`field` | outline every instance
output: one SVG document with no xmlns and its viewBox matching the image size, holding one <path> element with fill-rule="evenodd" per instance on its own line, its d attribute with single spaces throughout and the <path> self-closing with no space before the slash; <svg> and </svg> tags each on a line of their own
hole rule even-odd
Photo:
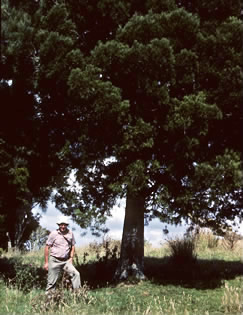
<svg viewBox="0 0 243 315">
<path fill-rule="evenodd" d="M 200 233 L 194 241 L 193 255 L 187 255 L 188 247 L 184 240 L 172 240 L 158 248 L 154 248 L 149 244 L 145 242 L 145 274 L 148 279 L 137 283 L 133 278 L 124 283 L 112 283 L 112 276 L 116 266 L 119 253 L 119 241 L 107 239 L 100 243 L 92 243 L 84 248 L 76 248 L 75 264 L 81 275 L 82 287 L 77 293 L 70 290 L 68 280 L 64 276 L 60 279 L 58 287 L 54 295 L 49 300 L 45 294 L 46 274 L 42 267 L 44 262 L 43 250 L 25 253 L 12 252 L 8 253 L 2 253 L 0 260 L 0 314 L 111 314 L 171 314 L 175 315 L 180 314 L 189 315 L 193 314 L 206 315 L 235 314 L 243 314 L 242 304 L 243 290 L 242 282 L 243 270 L 243 240 L 235 241 L 233 245 L 217 239 L 211 233 Z"/>
</svg>

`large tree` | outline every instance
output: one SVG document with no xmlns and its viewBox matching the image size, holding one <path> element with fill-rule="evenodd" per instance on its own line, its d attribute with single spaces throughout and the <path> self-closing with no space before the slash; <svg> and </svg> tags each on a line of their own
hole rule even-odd
<svg viewBox="0 0 243 315">
<path fill-rule="evenodd" d="M 40 204 L 44 210 L 56 181 L 60 175 L 63 167 L 58 151 L 64 144 L 55 132 L 57 127 L 46 119 L 39 95 L 40 91 L 40 85 L 38 81 L 40 64 L 38 37 L 36 33 L 39 29 L 37 25 L 40 21 L 39 10 L 39 3 L 30 1 L 2 1 L 1 6 L 2 13 L 1 44 L 1 70 L 0 93 L 1 100 L 0 115 L 0 171 L 1 191 L 0 195 L 1 235 L 0 247 L 6 248 L 6 233 L 8 233 L 13 247 L 23 248 L 25 242 L 31 234 L 39 225 L 39 218 L 31 213 L 35 205 Z"/>
<path fill-rule="evenodd" d="M 126 1 L 86 0 L 52 1 L 35 2 L 35 10 L 30 5 L 31 1 L 19 1 L 26 10 L 34 10 L 32 21 L 35 28 L 33 40 L 35 51 L 35 92 L 38 108 L 38 112 L 46 144 L 46 155 L 60 172 L 54 172 L 57 191 L 56 204 L 64 213 L 69 214 L 83 227 L 103 223 L 118 198 L 126 197 L 126 208 L 120 262 L 116 274 L 117 279 L 124 279 L 131 275 L 143 279 L 144 239 L 144 221 L 157 216 L 164 222 L 179 223 L 184 219 L 219 230 L 229 221 L 242 214 L 241 161 L 241 147 L 239 140 L 241 135 L 242 115 L 241 105 L 242 91 L 242 24 L 240 18 L 240 2 L 221 0 L 213 4 L 207 1 L 188 2 L 168 0 Z M 70 174 L 74 177 L 79 186 L 70 183 Z"/>
<path fill-rule="evenodd" d="M 76 169 L 76 179 L 83 187 L 76 195 L 73 189 L 62 187 L 56 197 L 57 203 L 64 212 L 73 214 L 78 221 L 91 223 L 91 218 L 102 219 L 118 197 L 126 197 L 126 209 L 120 261 L 116 274 L 117 278 L 124 279 L 130 274 L 143 279 L 144 218 L 149 219 L 156 216 L 165 222 L 180 223 L 182 219 L 204 226 L 208 226 L 219 232 L 227 225 L 228 220 L 232 221 L 242 213 L 242 198 L 241 145 L 239 141 L 241 135 L 242 115 L 241 101 L 242 97 L 242 24 L 240 18 L 240 4 L 223 1 L 217 4 L 218 11 L 205 1 L 184 6 L 182 2 L 164 1 L 148 1 L 133 12 L 133 0 L 125 8 L 121 2 L 112 3 L 112 17 L 108 12 L 105 1 L 97 1 L 89 10 L 97 13 L 91 27 L 87 16 L 79 15 L 84 1 L 79 1 L 80 11 L 71 12 L 82 30 L 79 39 L 86 55 L 88 64 L 72 69 L 69 79 L 69 97 L 80 109 L 80 124 L 81 128 L 79 142 L 74 141 L 70 146 L 72 162 Z M 121 7 L 126 13 L 127 19 L 119 20 Z M 101 33 L 100 37 L 92 31 L 98 28 Z M 110 32 L 104 32 L 108 24 Z"/>
</svg>

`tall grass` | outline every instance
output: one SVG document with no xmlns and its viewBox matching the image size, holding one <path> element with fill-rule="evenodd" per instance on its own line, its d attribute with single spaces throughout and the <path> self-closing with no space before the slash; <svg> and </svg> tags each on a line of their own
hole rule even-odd
<svg viewBox="0 0 243 315">
<path fill-rule="evenodd" d="M 82 315 L 91 314 L 135 314 L 161 314 L 186 315 L 198 314 L 207 315 L 242 314 L 242 298 L 243 294 L 242 285 L 243 266 L 242 259 L 243 241 L 239 240 L 233 249 L 226 249 L 223 245 L 221 239 L 214 241 L 212 235 L 202 231 L 194 240 L 186 238 L 171 240 L 157 248 L 153 248 L 149 243 L 145 244 L 145 273 L 148 280 L 137 283 L 128 282 L 122 283 L 112 283 L 112 276 L 116 266 L 119 255 L 119 242 L 107 238 L 100 243 L 92 243 L 88 246 L 77 249 L 75 263 L 81 274 L 82 282 L 82 288 L 76 292 L 65 288 L 61 278 L 57 290 L 49 297 L 45 295 L 46 274 L 42 268 L 44 261 L 43 250 L 24 254 L 14 252 L 4 253 L 0 260 L 1 279 L 0 284 L 0 314 L 78 314 Z"/>
</svg>

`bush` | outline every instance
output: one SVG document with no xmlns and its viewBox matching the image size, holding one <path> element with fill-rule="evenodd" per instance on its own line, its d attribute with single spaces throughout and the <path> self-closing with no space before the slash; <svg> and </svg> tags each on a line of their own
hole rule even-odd
<svg viewBox="0 0 243 315">
<path fill-rule="evenodd" d="M 181 238 L 171 239 L 167 240 L 170 252 L 170 260 L 174 263 L 182 265 L 186 265 L 191 264 L 196 262 L 197 258 L 195 251 L 196 249 L 196 242 L 194 237 L 190 236 L 185 236 L 184 238 L 180 239 Z"/>
<path fill-rule="evenodd" d="M 89 252 L 91 252 L 95 253 L 96 257 L 94 258 L 98 261 L 102 261 L 115 260 L 119 258 L 120 254 L 120 241 L 112 240 L 111 238 L 107 237 L 103 239 L 101 243 L 93 242 L 89 244 Z M 85 252 L 86 256 L 88 255 Z"/>
<path fill-rule="evenodd" d="M 39 268 L 36 266 L 32 264 L 23 264 L 21 259 L 15 259 L 14 263 L 15 277 L 10 281 L 14 284 L 20 289 L 26 292 L 30 291 L 34 288 L 44 288 L 46 284 L 46 272 L 43 268 Z"/>
</svg>

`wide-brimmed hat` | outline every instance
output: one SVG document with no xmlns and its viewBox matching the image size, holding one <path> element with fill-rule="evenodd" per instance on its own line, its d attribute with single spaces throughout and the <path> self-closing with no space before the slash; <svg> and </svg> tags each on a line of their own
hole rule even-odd
<svg viewBox="0 0 243 315">
<path fill-rule="evenodd" d="M 58 225 L 63 224 L 69 225 L 69 221 L 67 217 L 63 217 L 59 218 L 59 220 L 57 222 Z"/>
</svg>

